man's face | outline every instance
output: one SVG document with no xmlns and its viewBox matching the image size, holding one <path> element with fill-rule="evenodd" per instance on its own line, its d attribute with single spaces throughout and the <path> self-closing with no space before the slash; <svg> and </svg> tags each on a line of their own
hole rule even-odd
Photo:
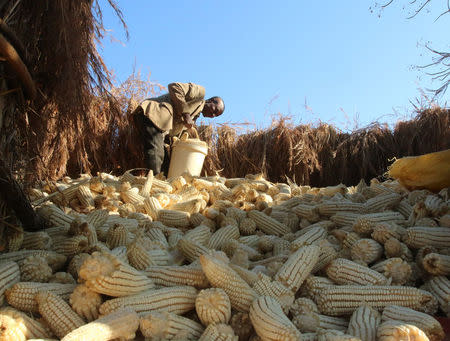
<svg viewBox="0 0 450 341">
<path fill-rule="evenodd" d="M 204 117 L 213 118 L 219 116 L 223 113 L 224 109 L 223 103 L 221 99 L 215 98 L 211 98 L 213 99 L 208 99 L 205 103 L 204 107 L 202 112 Z"/>
</svg>

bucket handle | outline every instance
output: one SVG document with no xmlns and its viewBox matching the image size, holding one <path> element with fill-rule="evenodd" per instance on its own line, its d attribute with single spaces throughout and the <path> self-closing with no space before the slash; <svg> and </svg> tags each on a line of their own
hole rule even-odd
<svg viewBox="0 0 450 341">
<path fill-rule="evenodd" d="M 179 139 L 183 140 L 184 139 L 189 137 L 189 132 L 193 132 L 194 137 L 195 139 L 199 139 L 199 135 L 197 129 L 194 127 L 191 128 L 191 129 L 183 131 L 179 134 Z"/>
<path fill-rule="evenodd" d="M 195 135 L 194 137 L 197 139 L 199 139 L 199 135 L 197 129 L 194 127 L 192 127 L 191 130 Z"/>
</svg>

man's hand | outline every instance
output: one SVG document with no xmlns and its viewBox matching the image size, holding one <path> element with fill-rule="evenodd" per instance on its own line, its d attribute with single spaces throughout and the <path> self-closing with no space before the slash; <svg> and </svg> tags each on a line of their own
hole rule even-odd
<svg viewBox="0 0 450 341">
<path fill-rule="evenodd" d="M 188 114 L 183 114 L 183 118 L 184 126 L 189 129 L 191 129 L 195 124 L 190 115 Z"/>
</svg>

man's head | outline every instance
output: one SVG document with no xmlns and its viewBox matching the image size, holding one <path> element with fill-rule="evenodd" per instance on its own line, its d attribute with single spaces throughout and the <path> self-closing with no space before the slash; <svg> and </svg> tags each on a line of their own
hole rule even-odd
<svg viewBox="0 0 450 341">
<path fill-rule="evenodd" d="M 219 116 L 224 112 L 225 108 L 224 102 L 223 101 L 221 97 L 219 97 L 215 96 L 208 99 L 205 102 L 204 109 L 203 107 L 202 113 L 204 117 L 213 118 Z"/>
</svg>

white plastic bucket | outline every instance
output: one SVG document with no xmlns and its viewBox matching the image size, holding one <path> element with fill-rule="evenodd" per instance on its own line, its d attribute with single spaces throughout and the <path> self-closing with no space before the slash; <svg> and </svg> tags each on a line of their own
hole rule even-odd
<svg viewBox="0 0 450 341">
<path fill-rule="evenodd" d="M 171 158 L 169 167 L 168 178 L 176 177 L 186 172 L 190 173 L 193 176 L 200 176 L 204 161 L 205 158 L 208 152 L 208 148 L 207 143 L 197 139 L 182 139 L 184 138 L 173 141 L 172 148 Z"/>
</svg>

